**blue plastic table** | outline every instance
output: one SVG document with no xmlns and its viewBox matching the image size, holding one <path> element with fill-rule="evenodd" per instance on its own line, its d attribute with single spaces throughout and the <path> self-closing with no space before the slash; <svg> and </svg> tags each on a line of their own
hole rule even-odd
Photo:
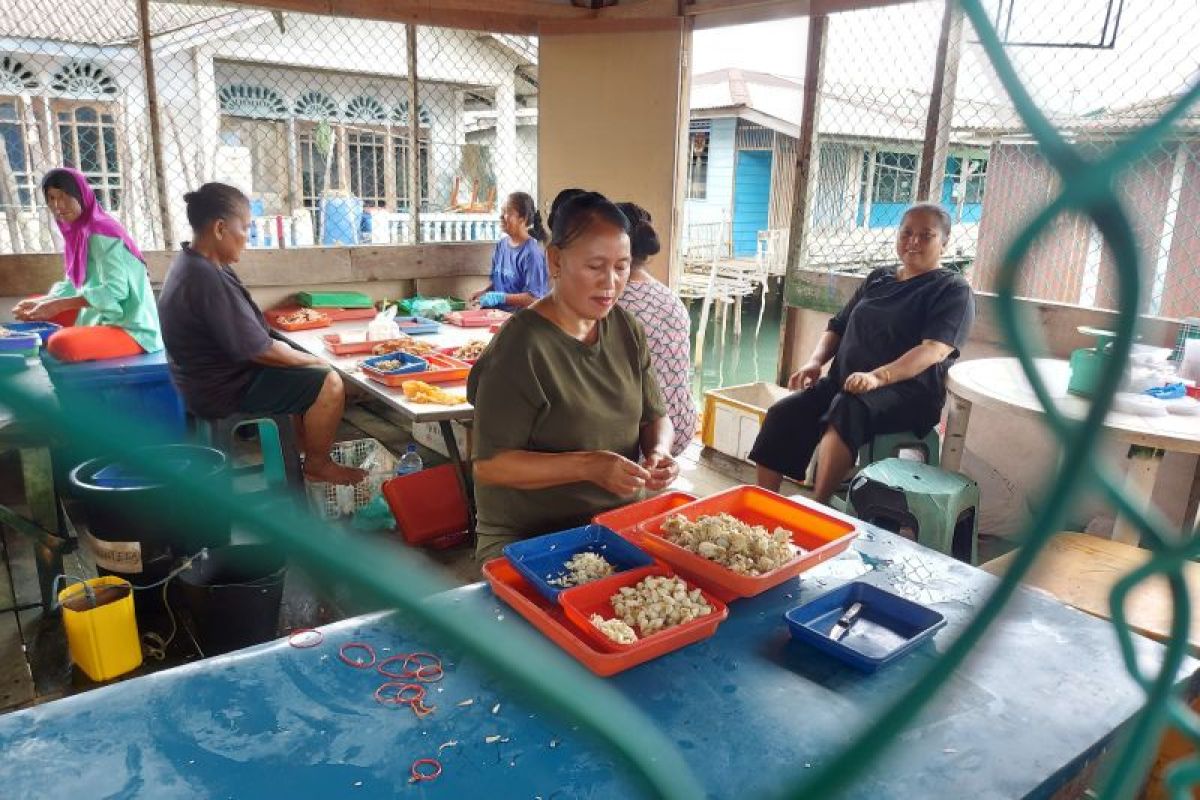
<svg viewBox="0 0 1200 800">
<path fill-rule="evenodd" d="M 5 797 L 304 798 L 625 798 L 638 793 L 606 751 L 564 722 L 507 695 L 502 684 L 442 649 L 447 676 L 429 692 L 438 712 L 419 722 L 407 707 L 378 706 L 371 695 L 382 679 L 373 671 L 352 669 L 338 661 L 337 647 L 348 640 L 368 640 L 382 654 L 406 652 L 424 644 L 403 633 L 392 615 L 376 614 L 328 626 L 323 644 L 304 651 L 279 642 L 129 681 L 0 718 L 0 786 Z M 980 571 L 882 532 L 871 532 L 841 557 L 774 591 L 731 604 L 731 616 L 713 638 L 609 679 L 659 722 L 714 798 L 755 798 L 776 787 L 788 771 L 819 763 L 911 682 L 961 628 L 996 580 Z M 1013 798 L 1050 796 L 1095 758 L 1139 706 L 1139 693 L 1120 664 L 1109 624 L 1024 590 L 1002 624 L 889 754 L 859 778 L 850 796 L 868 798 Z M 860 575 L 930 604 L 951 620 L 934 641 L 874 676 L 861 675 L 790 639 L 780 614 L 802 600 Z M 472 585 L 441 596 L 457 613 L 474 615 L 500 639 L 523 620 L 482 585 Z M 409 765 L 452 741 L 440 754 L 445 772 L 433 783 L 409 784 Z M 1143 639 L 1144 656 L 1152 662 L 1162 649 Z"/>
</svg>

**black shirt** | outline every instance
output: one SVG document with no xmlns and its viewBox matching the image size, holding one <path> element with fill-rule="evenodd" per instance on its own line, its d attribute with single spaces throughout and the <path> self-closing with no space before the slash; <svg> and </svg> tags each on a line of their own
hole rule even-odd
<svg viewBox="0 0 1200 800">
<path fill-rule="evenodd" d="M 233 413 L 240 399 L 260 369 L 251 359 L 264 353 L 273 341 L 261 312 L 236 274 L 230 267 L 220 267 L 194 251 L 185 242 L 183 251 L 176 256 L 168 272 L 158 303 L 163 337 L 175 383 L 191 411 L 202 418 L 219 418 Z"/>
<path fill-rule="evenodd" d="M 913 379 L 941 400 L 945 394 L 945 376 L 960 354 L 959 349 L 967 339 L 974 320 L 974 297 L 969 284 L 958 274 L 939 268 L 905 281 L 898 281 L 894 267 L 878 269 L 869 274 L 848 302 L 828 324 L 827 329 L 840 335 L 841 340 L 829 374 L 840 385 L 852 373 L 870 371 L 893 361 L 925 340 L 934 340 L 951 346 L 955 349 L 947 359 L 931 367 Z"/>
</svg>

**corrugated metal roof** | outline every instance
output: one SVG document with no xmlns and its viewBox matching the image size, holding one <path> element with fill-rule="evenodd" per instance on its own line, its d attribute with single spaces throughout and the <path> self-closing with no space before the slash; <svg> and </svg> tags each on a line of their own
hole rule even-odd
<svg viewBox="0 0 1200 800">
<path fill-rule="evenodd" d="M 822 96 L 821 133 L 825 135 L 872 139 L 923 140 L 929 95 L 917 90 L 830 84 Z M 693 117 L 702 117 L 704 111 L 734 112 L 741 110 L 757 112 L 754 121 L 795 137 L 800 125 L 803 86 L 799 80 L 772 74 L 729 68 L 694 76 L 690 104 Z M 970 120 L 970 125 L 952 125 L 957 139 L 968 138 L 972 131 L 1018 124 L 1015 111 L 1009 106 L 970 100 L 959 100 L 956 104 L 956 118 Z"/>
<path fill-rule="evenodd" d="M 138 36 L 137 6 L 130 0 L 71 0 L 69 9 L 59 7 L 62 13 L 50 14 L 47 0 L 3 0 L 0 4 L 0 31 L 10 37 L 99 45 L 115 45 L 132 43 Z M 152 3 L 150 9 L 150 25 L 153 34 L 162 34 L 244 12 L 242 8 L 168 3 Z"/>
</svg>

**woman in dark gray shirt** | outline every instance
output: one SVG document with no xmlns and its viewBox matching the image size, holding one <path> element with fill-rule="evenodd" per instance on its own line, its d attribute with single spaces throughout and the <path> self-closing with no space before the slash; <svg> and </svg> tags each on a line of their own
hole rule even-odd
<svg viewBox="0 0 1200 800">
<path fill-rule="evenodd" d="M 851 469 L 858 449 L 879 434 L 909 431 L 923 435 L 938 423 L 945 397 L 945 376 L 967 338 L 975 316 L 972 290 L 962 277 L 939 266 L 951 227 L 949 215 L 937 204 L 918 204 L 907 210 L 898 229 L 896 249 L 902 265 L 873 271 L 831 322 L 806 364 L 790 377 L 789 388 L 802 390 L 776 403 L 769 411 L 749 457 L 757 466 L 757 484 L 777 492 L 784 475 L 802 481 L 815 449 L 820 448 L 815 486 L 816 499 L 826 503 Z M 832 359 L 829 373 L 822 378 L 822 367 Z"/>
<path fill-rule="evenodd" d="M 365 478 L 365 472 L 336 464 L 329 455 L 344 406 L 344 388 L 340 377 L 319 358 L 295 349 L 272 337 L 260 310 L 232 268 L 244 249 L 251 221 L 249 201 L 236 187 L 210 182 L 185 196 L 187 216 L 194 232 L 194 241 L 186 244 L 170 267 L 157 307 L 174 380 L 191 411 L 201 418 L 216 419 L 236 412 L 299 415 L 298 433 L 305 453 L 304 472 L 310 480 L 352 485 Z"/>
</svg>

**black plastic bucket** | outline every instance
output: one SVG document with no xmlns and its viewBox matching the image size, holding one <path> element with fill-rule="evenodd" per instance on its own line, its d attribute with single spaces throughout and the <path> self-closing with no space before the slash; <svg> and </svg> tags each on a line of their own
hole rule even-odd
<svg viewBox="0 0 1200 800">
<path fill-rule="evenodd" d="M 211 549 L 206 558 L 198 559 L 177 577 L 195 625 L 200 646 L 206 656 L 228 652 L 276 638 L 286 570 L 285 558 L 277 549 L 264 545 L 244 544 Z"/>
<path fill-rule="evenodd" d="M 165 578 L 179 558 L 190 556 L 203 548 L 227 545 L 230 539 L 230 518 L 227 510 L 198 498 L 188 487 L 196 481 L 227 480 L 227 459 L 221 451 L 203 446 L 176 444 L 145 448 L 136 452 L 138 457 L 148 456 L 170 473 L 170 480 L 150 479 L 123 457 L 99 457 L 73 468 L 68 478 L 72 493 L 84 504 L 88 530 L 80 535 L 97 564 L 100 574 L 115 574 L 128 580 L 135 588 L 148 586 Z M 135 593 L 137 612 L 157 613 L 162 607 L 161 591 Z"/>
</svg>

